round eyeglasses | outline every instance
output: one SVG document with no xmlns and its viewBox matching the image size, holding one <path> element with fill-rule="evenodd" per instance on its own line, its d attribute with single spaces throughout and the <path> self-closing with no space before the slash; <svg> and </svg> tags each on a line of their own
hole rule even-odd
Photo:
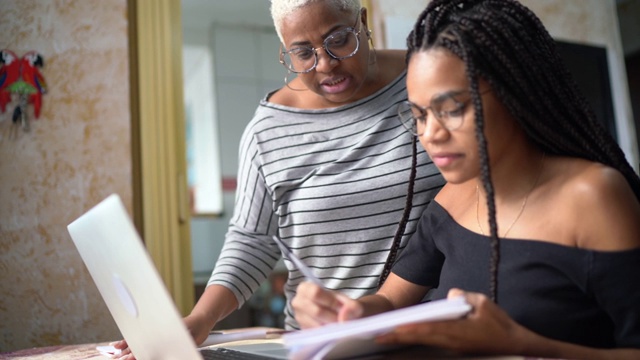
<svg viewBox="0 0 640 360">
<path fill-rule="evenodd" d="M 421 107 L 409 101 L 404 101 L 399 104 L 397 110 L 398 118 L 404 127 L 411 133 L 416 136 L 422 136 L 426 127 L 428 111 L 430 109 L 436 120 L 446 129 L 450 131 L 456 130 L 462 125 L 464 118 L 463 116 L 467 105 L 472 99 L 468 98 L 463 101 L 458 99 L 464 96 L 468 96 L 468 91 L 455 91 L 445 93 L 435 97 L 428 107 Z M 489 89 L 479 93 L 483 95 L 491 90 Z"/>
<path fill-rule="evenodd" d="M 354 27 L 350 27 L 334 32 L 325 38 L 321 47 L 315 48 L 307 46 L 301 46 L 280 52 L 280 62 L 290 71 L 296 73 L 307 73 L 315 69 L 318 63 L 318 50 L 324 48 L 325 52 L 332 58 L 338 60 L 343 60 L 352 57 L 358 52 L 360 43 L 359 37 L 361 30 L 356 31 L 354 23 Z M 359 22 L 359 15 L 355 22 Z"/>
</svg>

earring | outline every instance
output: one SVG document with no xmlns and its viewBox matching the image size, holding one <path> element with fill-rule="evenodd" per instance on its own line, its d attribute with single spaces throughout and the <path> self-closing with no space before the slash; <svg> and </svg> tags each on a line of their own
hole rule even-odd
<svg viewBox="0 0 640 360">
<path fill-rule="evenodd" d="M 309 90 L 305 88 L 303 89 L 298 89 L 292 88 L 289 84 L 290 80 L 289 82 L 288 78 L 291 73 L 290 69 L 289 71 L 288 69 L 287 73 L 284 78 L 284 82 L 286 86 L 287 87 L 292 90 L 295 91 L 304 91 Z"/>
<path fill-rule="evenodd" d="M 366 32 L 366 35 L 371 45 L 371 48 L 372 50 L 369 57 L 369 64 L 372 65 L 376 63 L 377 61 L 377 55 L 375 47 L 374 42 L 371 35 L 373 31 L 368 29 Z"/>
</svg>

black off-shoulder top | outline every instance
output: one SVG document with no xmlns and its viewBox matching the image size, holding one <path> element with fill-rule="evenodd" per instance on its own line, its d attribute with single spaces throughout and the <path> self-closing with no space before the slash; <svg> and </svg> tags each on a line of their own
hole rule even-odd
<svg viewBox="0 0 640 360">
<path fill-rule="evenodd" d="M 497 295 L 499 305 L 518 323 L 543 336 L 562 341 L 598 348 L 631 347 L 640 348 L 640 248 L 626 251 L 607 252 L 579 249 L 541 241 L 501 239 Z M 398 258 L 392 270 L 395 274 L 413 283 L 436 288 L 430 295 L 430 300 L 445 298 L 449 289 L 454 287 L 489 295 L 490 275 L 490 238 L 473 232 L 456 223 L 443 207 L 434 200 L 422 215 L 416 232 Z"/>
</svg>

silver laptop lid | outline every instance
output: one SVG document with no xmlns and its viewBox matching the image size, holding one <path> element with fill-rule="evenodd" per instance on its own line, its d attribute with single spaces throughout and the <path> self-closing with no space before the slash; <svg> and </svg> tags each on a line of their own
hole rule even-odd
<svg viewBox="0 0 640 360">
<path fill-rule="evenodd" d="M 180 315 L 143 244 L 127 212 L 118 195 L 112 194 L 69 225 L 68 230 L 85 264 L 119 329 L 138 359 L 155 359 L 198 360 L 202 358 Z"/>
</svg>

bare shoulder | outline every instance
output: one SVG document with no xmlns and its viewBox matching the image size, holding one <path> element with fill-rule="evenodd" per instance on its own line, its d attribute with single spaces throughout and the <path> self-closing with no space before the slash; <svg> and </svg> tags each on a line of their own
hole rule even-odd
<svg viewBox="0 0 640 360">
<path fill-rule="evenodd" d="M 292 89 L 300 88 L 300 89 L 304 88 L 304 84 L 298 79 L 295 79 L 289 84 L 292 88 L 285 86 L 276 91 L 271 94 L 267 100 L 271 103 L 285 106 L 292 107 L 302 108 L 305 101 L 304 101 L 303 97 L 306 96 L 309 91 L 296 91 Z"/>
<path fill-rule="evenodd" d="M 638 203 L 638 202 L 629 184 L 624 176 L 617 170 L 603 164 L 584 160 L 568 159 L 560 161 L 559 165 L 564 168 L 565 178 L 564 187 L 577 202 L 584 202 L 584 205 L 598 205 L 603 206 L 607 203 L 614 205 L 626 198 L 634 201 L 629 201 L 633 203 Z"/>
<path fill-rule="evenodd" d="M 402 68 L 406 68 L 406 50 L 394 49 L 386 49 L 382 50 L 376 50 L 376 55 L 378 60 L 385 64 L 383 65 L 389 65 L 384 62 L 390 62 L 396 64 Z"/>
<path fill-rule="evenodd" d="M 562 170 L 562 175 L 558 176 L 558 198 L 554 201 L 568 212 L 568 217 L 575 225 L 575 243 L 578 247 L 596 250 L 611 251 L 640 247 L 640 203 L 634 193 L 626 179 L 618 170 L 599 163 L 573 158 L 558 158 L 554 167 Z"/>
<path fill-rule="evenodd" d="M 376 59 L 381 76 L 385 81 L 387 83 L 394 79 L 406 70 L 406 50 L 395 50 L 376 50 Z"/>
<path fill-rule="evenodd" d="M 288 106 L 294 106 L 292 105 L 295 101 L 295 98 L 292 93 L 292 91 L 285 87 L 284 87 L 274 92 L 268 97 L 267 101 L 276 104 Z"/>
</svg>

